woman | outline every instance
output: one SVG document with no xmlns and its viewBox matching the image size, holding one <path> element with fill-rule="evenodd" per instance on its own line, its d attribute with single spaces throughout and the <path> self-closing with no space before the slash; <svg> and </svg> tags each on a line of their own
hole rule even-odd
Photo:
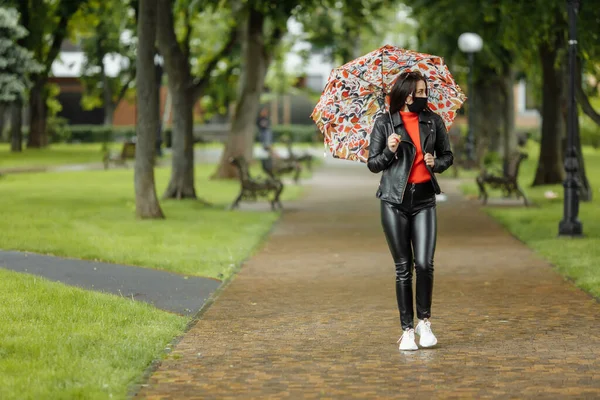
<svg viewBox="0 0 600 400">
<path fill-rule="evenodd" d="M 271 124 L 267 107 L 261 109 L 258 119 L 257 117 L 257 125 L 259 132 L 259 138 L 265 150 L 268 150 L 272 143 L 272 137 Z"/>
<path fill-rule="evenodd" d="M 390 113 L 382 115 L 376 121 L 370 137 L 368 167 L 374 173 L 383 172 L 377 195 L 381 202 L 381 221 L 388 245 L 395 264 L 396 276 L 396 294 L 403 333 L 399 341 L 399 350 L 416 350 L 415 333 L 420 336 L 420 346 L 433 347 L 437 342 L 430 323 L 435 252 L 437 231 L 436 208 L 436 197 L 441 191 L 434 173 L 441 173 L 452 165 L 453 157 L 444 123 L 441 117 L 427 107 L 427 87 L 425 78 L 418 72 L 400 74 L 390 93 Z M 412 277 L 413 261 L 416 272 L 416 306 L 418 325 L 413 329 L 414 312 L 413 308 Z"/>
</svg>

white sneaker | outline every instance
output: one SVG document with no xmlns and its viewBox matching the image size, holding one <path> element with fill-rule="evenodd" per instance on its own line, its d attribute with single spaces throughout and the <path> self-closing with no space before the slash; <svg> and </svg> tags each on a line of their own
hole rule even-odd
<svg viewBox="0 0 600 400">
<path fill-rule="evenodd" d="M 431 347 L 437 344 L 437 339 L 433 333 L 431 329 L 431 323 L 427 320 L 420 320 L 415 329 L 416 334 L 420 336 L 419 344 L 423 347 Z"/>
<path fill-rule="evenodd" d="M 415 333 L 414 329 L 406 329 L 403 334 L 398 341 L 399 345 L 399 350 L 404 351 L 409 351 L 418 350 L 418 347 L 415 341 Z"/>
</svg>

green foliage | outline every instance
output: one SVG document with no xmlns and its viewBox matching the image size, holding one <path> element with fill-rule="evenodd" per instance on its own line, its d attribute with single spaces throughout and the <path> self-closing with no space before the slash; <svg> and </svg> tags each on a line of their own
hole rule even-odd
<svg viewBox="0 0 600 400">
<path fill-rule="evenodd" d="M 92 143 L 111 142 L 117 140 L 130 139 L 136 136 L 135 127 L 117 127 L 94 125 L 74 125 L 70 126 L 71 134 L 69 142 L 76 143 Z"/>
<path fill-rule="evenodd" d="M 135 74 L 135 56 L 137 40 L 135 36 L 136 26 L 132 9 L 129 1 L 111 0 L 89 0 L 87 4 L 78 11 L 72 22 L 73 29 L 72 40 L 81 45 L 86 57 L 82 70 L 81 80 L 84 86 L 85 91 L 81 102 L 84 109 L 92 109 L 103 106 L 106 98 L 115 105 L 123 98 L 128 88 L 132 85 Z M 106 71 L 104 65 L 109 57 L 115 57 L 120 60 L 120 69 L 115 75 Z"/>
<path fill-rule="evenodd" d="M 583 146 L 590 146 L 596 149 L 600 148 L 600 126 L 595 123 L 590 118 L 586 116 L 582 116 L 580 119 L 580 139 Z"/>
<path fill-rule="evenodd" d="M 380 32 L 380 28 L 389 22 L 389 14 L 394 12 L 396 2 L 385 0 L 326 0 L 309 5 L 303 13 L 298 13 L 297 18 L 303 25 L 307 40 L 312 44 L 314 49 L 323 53 L 336 64 L 342 64 L 349 61 L 363 51 L 359 44 L 363 36 L 371 34 L 370 40 Z"/>
<path fill-rule="evenodd" d="M 32 73 L 40 72 L 42 68 L 41 64 L 35 61 L 32 53 L 20 45 L 19 41 L 28 35 L 27 30 L 18 23 L 19 19 L 19 15 L 16 9 L 0 7 L 0 103 L 8 103 L 24 97 L 31 84 L 30 77 Z"/>
<path fill-rule="evenodd" d="M 72 133 L 67 119 L 62 117 L 52 116 L 48 117 L 47 124 L 47 131 L 49 136 L 52 143 L 66 142 L 70 141 Z"/>
<path fill-rule="evenodd" d="M 272 127 L 274 141 L 279 142 L 285 137 L 291 138 L 294 143 L 311 143 L 320 140 L 318 136 L 318 131 L 315 126 L 311 125 L 276 125 Z"/>
</svg>

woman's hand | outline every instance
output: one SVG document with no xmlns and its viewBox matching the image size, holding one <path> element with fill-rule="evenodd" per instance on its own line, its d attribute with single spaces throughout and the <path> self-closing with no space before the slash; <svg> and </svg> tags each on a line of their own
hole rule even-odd
<svg viewBox="0 0 600 400">
<path fill-rule="evenodd" d="M 428 153 L 427 152 L 424 156 L 424 160 L 427 166 L 433 168 L 435 163 L 435 160 L 432 154 Z"/>
<path fill-rule="evenodd" d="M 395 133 L 394 133 L 388 137 L 388 146 L 389 150 L 395 153 L 399 145 L 400 141 L 400 136 Z"/>
</svg>

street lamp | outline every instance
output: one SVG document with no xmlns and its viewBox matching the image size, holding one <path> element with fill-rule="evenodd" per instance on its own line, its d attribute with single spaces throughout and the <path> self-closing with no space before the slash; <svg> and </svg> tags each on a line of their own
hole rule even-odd
<svg viewBox="0 0 600 400">
<path fill-rule="evenodd" d="M 564 188 L 564 211 L 563 218 L 559 224 L 559 236 L 563 236 L 578 237 L 582 236 L 582 223 L 578 220 L 579 202 L 579 183 L 577 178 L 578 168 L 579 168 L 577 154 L 578 150 L 575 145 L 578 133 L 577 114 L 577 107 L 575 95 L 575 85 L 577 41 L 576 17 L 579 10 L 580 0 L 567 0 L 568 17 L 569 27 L 568 53 L 569 61 L 569 99 L 567 129 L 567 148 L 565 154 L 565 165 L 566 177 L 563 184 Z"/>
<path fill-rule="evenodd" d="M 467 54 L 469 63 L 468 86 L 468 100 L 469 104 L 468 117 L 468 132 L 466 146 L 467 156 L 469 161 L 473 161 L 475 157 L 474 156 L 475 142 L 473 128 L 474 107 L 473 78 L 474 53 L 478 52 L 482 49 L 483 41 L 481 37 L 475 33 L 466 32 L 460 35 L 458 39 L 458 46 L 461 51 Z"/>
<path fill-rule="evenodd" d="M 163 58 L 156 52 L 154 59 L 155 68 L 155 72 L 157 87 L 157 95 L 158 99 L 157 104 L 158 104 L 156 112 L 158 116 L 158 120 L 155 146 L 156 144 L 156 154 L 158 157 L 162 157 L 162 119 L 160 116 L 161 92 L 161 88 L 163 73 Z"/>
</svg>

